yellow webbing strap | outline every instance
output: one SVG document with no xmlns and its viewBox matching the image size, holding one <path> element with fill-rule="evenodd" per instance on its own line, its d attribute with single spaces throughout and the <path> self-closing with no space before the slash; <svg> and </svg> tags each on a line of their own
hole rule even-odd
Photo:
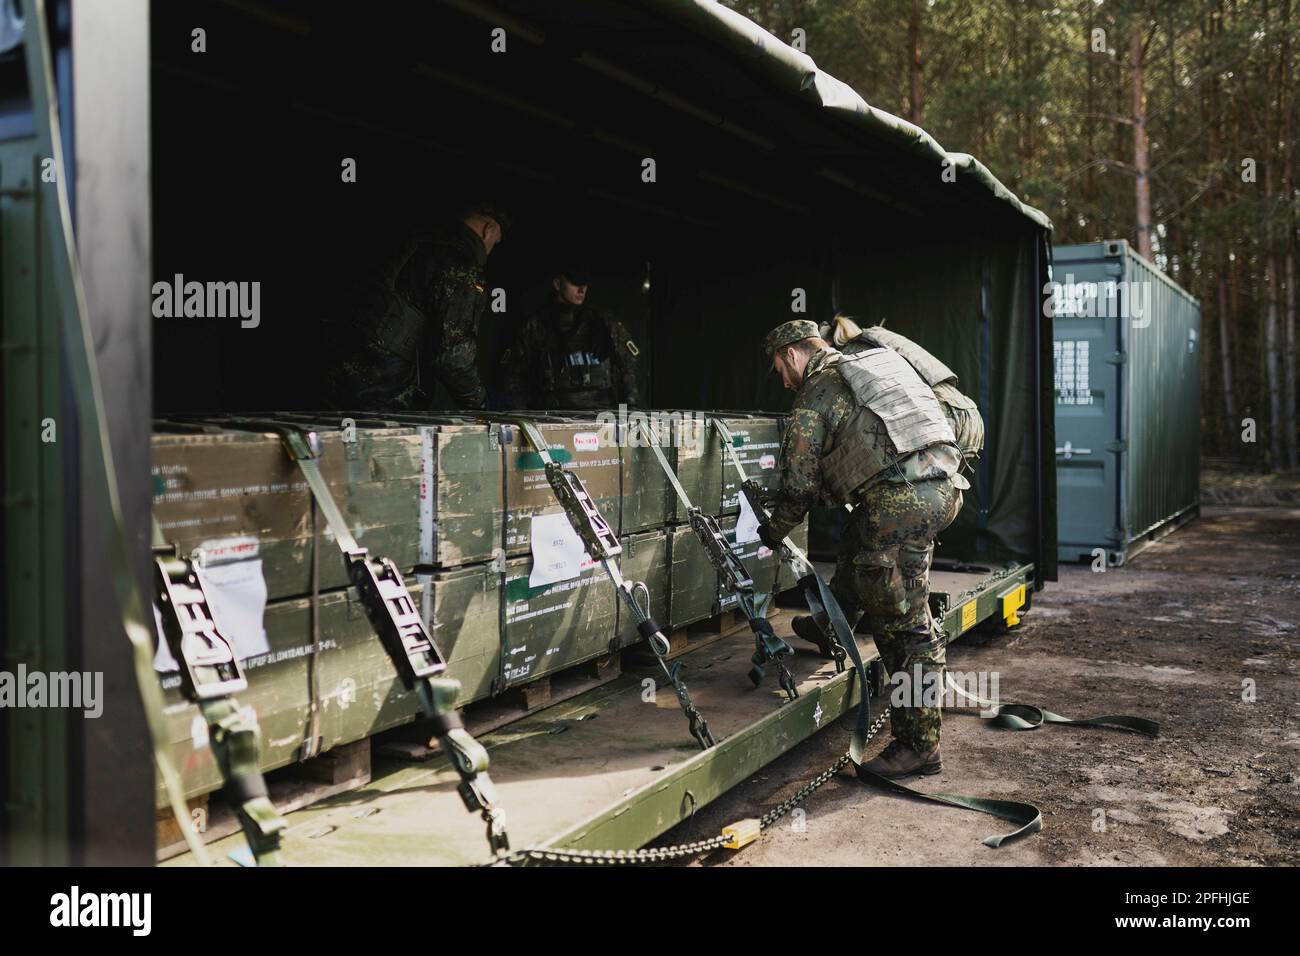
<svg viewBox="0 0 1300 956">
<path fill-rule="evenodd" d="M 196 859 L 206 866 L 212 861 L 189 824 L 188 809 L 178 776 L 166 752 L 162 691 L 153 667 L 154 635 L 133 570 L 135 561 L 125 535 L 106 417 L 76 251 L 66 185 L 64 161 L 50 61 L 44 0 L 25 0 L 26 55 L 37 135 L 43 154 L 53 158 L 57 174 L 54 186 L 55 202 L 39 202 L 48 219 L 45 224 L 56 276 L 56 298 L 83 444 L 83 459 L 90 469 L 84 486 L 100 491 L 99 513 L 108 547 L 106 564 L 121 611 L 123 629 L 132 647 L 134 669 L 152 742 L 154 757 L 180 830 Z"/>
</svg>

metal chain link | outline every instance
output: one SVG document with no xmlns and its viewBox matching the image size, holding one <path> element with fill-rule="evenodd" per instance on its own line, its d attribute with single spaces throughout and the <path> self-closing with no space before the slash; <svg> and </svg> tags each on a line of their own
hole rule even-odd
<svg viewBox="0 0 1300 956">
<path fill-rule="evenodd" d="M 506 854 L 493 861 L 492 865 L 516 865 L 531 861 L 546 865 L 628 865 L 665 862 L 689 857 L 723 848 L 729 840 L 728 836 L 721 834 L 708 839 L 665 847 L 629 850 L 525 849 Z M 831 779 L 851 761 L 849 755 L 845 754 L 798 791 L 762 817 L 760 821 L 760 829 L 764 830 L 783 817 Z M 888 710 L 884 710 L 868 730 L 865 741 L 870 741 L 890 717 Z"/>
<path fill-rule="evenodd" d="M 827 769 L 815 777 L 806 785 L 761 818 L 761 829 L 766 829 L 793 809 L 832 778 L 852 760 L 846 753 Z M 872 739 L 889 718 L 889 710 L 884 710 L 870 727 L 865 737 L 864 744 Z"/>
</svg>

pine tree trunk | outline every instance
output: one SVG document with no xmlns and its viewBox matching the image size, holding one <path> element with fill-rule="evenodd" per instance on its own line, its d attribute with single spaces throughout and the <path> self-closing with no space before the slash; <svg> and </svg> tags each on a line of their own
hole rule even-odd
<svg viewBox="0 0 1300 956">
<path fill-rule="evenodd" d="M 1270 466 L 1274 471 L 1282 467 L 1282 385 L 1280 376 L 1278 311 L 1280 284 L 1275 233 L 1267 221 L 1264 228 L 1265 260 L 1265 297 L 1263 340 L 1266 388 L 1269 414 L 1269 434 Z M 1266 210 L 1274 196 L 1273 156 L 1265 156 L 1265 192 Z"/>
<path fill-rule="evenodd" d="M 1150 260 L 1152 253 L 1149 164 L 1143 47 L 1142 25 L 1139 20 L 1131 27 L 1130 58 L 1134 144 L 1134 156 L 1137 246 L 1140 254 Z"/>
<path fill-rule="evenodd" d="M 1226 424 L 1230 443 L 1234 440 L 1240 429 L 1232 378 L 1232 360 L 1228 305 L 1228 269 L 1230 264 L 1222 241 L 1220 241 L 1218 277 L 1217 288 L 1217 301 L 1219 344 Z"/>
<path fill-rule="evenodd" d="M 1284 387 L 1282 424 L 1286 447 L 1286 464 L 1288 468 L 1297 468 L 1296 367 L 1296 293 L 1295 242 L 1292 234 L 1285 253 L 1285 313 L 1282 326 L 1282 351 Z"/>
</svg>

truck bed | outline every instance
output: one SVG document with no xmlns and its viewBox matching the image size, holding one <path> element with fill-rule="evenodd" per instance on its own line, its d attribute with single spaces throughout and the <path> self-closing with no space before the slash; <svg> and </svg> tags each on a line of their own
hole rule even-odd
<svg viewBox="0 0 1300 956">
<path fill-rule="evenodd" d="M 718 744 L 702 752 L 691 738 L 672 689 L 656 666 L 627 668 L 618 679 L 480 737 L 491 753 L 492 771 L 514 848 L 549 846 L 594 849 L 626 849 L 642 846 L 850 709 L 859 697 L 852 668 L 840 673 L 799 638 L 789 638 L 796 651 L 789 664 L 801 696 L 788 703 L 772 673 L 755 689 L 746 676 L 753 647 L 751 631 L 743 623 L 720 639 L 683 654 L 682 676 Z M 457 776 L 442 756 L 418 765 L 386 757 L 376 748 L 372 783 L 289 814 L 283 857 L 292 865 L 391 866 L 474 865 L 490 859 L 481 820 L 465 810 L 456 791 Z M 935 570 L 931 593 L 942 599 L 944 627 L 955 638 L 962 630 L 962 610 L 973 602 L 979 621 L 1001 614 L 1005 599 L 1032 578 L 1032 565 L 997 571 Z M 214 841 L 208 849 L 222 862 L 245 848 L 242 834 Z M 789 635 L 794 610 L 780 610 L 772 619 L 778 634 Z M 869 636 L 857 636 L 866 661 L 879 656 Z M 643 681 L 657 676 L 657 690 L 651 703 Z M 165 865 L 193 864 L 188 852 Z"/>
</svg>

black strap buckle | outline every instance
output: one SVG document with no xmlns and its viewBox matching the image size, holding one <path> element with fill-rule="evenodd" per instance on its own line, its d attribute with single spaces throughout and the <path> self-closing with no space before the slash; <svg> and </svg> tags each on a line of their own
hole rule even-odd
<svg viewBox="0 0 1300 956">
<path fill-rule="evenodd" d="M 716 518 L 704 512 L 697 507 L 693 507 L 688 514 L 689 523 L 704 547 L 708 558 L 718 574 L 724 587 L 732 593 L 749 595 L 753 590 L 753 582 L 743 565 L 725 539 Z"/>
<path fill-rule="evenodd" d="M 196 703 L 231 696 L 247 689 L 247 681 L 232 644 L 219 630 L 211 610 L 202 573 L 193 560 L 176 557 L 155 559 L 155 580 L 164 637 L 180 668 L 183 692 L 189 700 Z"/>
<path fill-rule="evenodd" d="M 582 540 L 591 558 L 597 562 L 621 554 L 622 548 L 616 536 L 598 509 L 582 481 L 577 475 L 554 462 L 547 462 L 545 467 L 547 478 L 559 502 L 571 518 L 570 522 Z"/>
<path fill-rule="evenodd" d="M 372 626 L 397 669 L 399 677 L 408 691 L 414 690 L 416 683 L 444 673 L 447 665 L 426 627 L 421 614 L 405 585 L 403 577 L 389 558 L 370 559 L 365 548 L 347 554 L 350 579 L 357 588 Z"/>
</svg>

